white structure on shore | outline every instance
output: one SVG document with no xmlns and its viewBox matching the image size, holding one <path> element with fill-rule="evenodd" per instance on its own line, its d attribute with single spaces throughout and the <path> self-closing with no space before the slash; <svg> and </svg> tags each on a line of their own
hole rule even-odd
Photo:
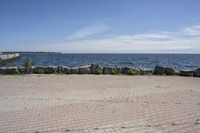
<svg viewBox="0 0 200 133">
<path fill-rule="evenodd" d="M 0 53 L 0 61 L 4 61 L 16 58 L 20 57 L 20 54 L 18 53 Z"/>
</svg>

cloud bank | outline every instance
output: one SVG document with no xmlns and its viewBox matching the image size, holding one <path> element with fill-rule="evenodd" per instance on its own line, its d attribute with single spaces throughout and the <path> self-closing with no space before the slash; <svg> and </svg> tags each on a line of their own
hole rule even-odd
<svg viewBox="0 0 200 133">
<path fill-rule="evenodd" d="M 119 35 L 117 36 L 107 37 L 99 39 L 84 39 L 85 37 L 99 33 L 108 29 L 108 27 L 104 25 L 93 26 L 87 27 L 73 33 L 69 38 L 75 40 L 69 40 L 65 42 L 48 44 L 46 45 L 42 45 L 41 49 L 48 49 L 48 51 L 57 51 L 71 53 L 200 53 L 200 23 L 199 25 L 195 25 L 183 28 L 178 31 L 174 32 L 165 32 L 167 31 L 159 32 L 155 32 L 139 34 Z"/>
</svg>

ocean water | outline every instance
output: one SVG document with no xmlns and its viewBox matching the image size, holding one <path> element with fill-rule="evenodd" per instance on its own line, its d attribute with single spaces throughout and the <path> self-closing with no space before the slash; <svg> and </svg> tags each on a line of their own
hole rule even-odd
<svg viewBox="0 0 200 133">
<path fill-rule="evenodd" d="M 61 66 L 76 67 L 88 65 L 93 63 L 98 64 L 102 66 L 110 66 L 115 67 L 124 66 L 140 68 L 147 68 L 152 69 L 157 65 L 166 66 L 175 68 L 180 69 L 193 69 L 199 67 L 200 67 L 200 54 L 73 54 L 53 53 L 21 53 L 21 58 L 7 65 L 15 65 L 19 66 L 23 64 L 23 59 L 28 58 L 35 61 L 37 66 Z"/>
</svg>

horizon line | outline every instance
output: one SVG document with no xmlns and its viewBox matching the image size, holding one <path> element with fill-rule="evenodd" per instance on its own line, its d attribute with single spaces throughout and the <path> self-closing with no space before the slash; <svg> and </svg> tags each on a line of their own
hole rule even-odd
<svg viewBox="0 0 200 133">
<path fill-rule="evenodd" d="M 139 53 L 139 52 L 132 53 L 120 52 L 122 53 L 118 52 L 65 52 L 49 51 L 0 51 L 0 53 L 53 53 L 68 54 L 200 54 L 200 53 L 191 53 L 177 52 L 167 53 L 151 52 L 145 52 L 141 53 L 143 52 Z"/>
</svg>

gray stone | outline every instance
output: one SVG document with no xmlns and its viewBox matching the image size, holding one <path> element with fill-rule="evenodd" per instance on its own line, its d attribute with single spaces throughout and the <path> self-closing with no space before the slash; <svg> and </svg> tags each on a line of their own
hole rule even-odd
<svg viewBox="0 0 200 133">
<path fill-rule="evenodd" d="M 49 67 L 43 67 L 44 73 L 47 74 L 52 74 L 56 72 L 57 71 L 57 67 L 51 66 L 47 66 Z"/>
<path fill-rule="evenodd" d="M 0 74 L 6 74 L 7 70 L 6 72 L 7 68 L 5 67 L 0 67 Z"/>
<path fill-rule="evenodd" d="M 123 74 L 128 75 L 128 73 L 131 68 L 127 67 L 121 67 L 120 73 L 121 72 Z"/>
<path fill-rule="evenodd" d="M 75 67 L 74 68 L 70 68 L 70 73 L 73 74 L 79 74 L 79 68 Z"/>
<path fill-rule="evenodd" d="M 19 67 L 18 70 L 21 74 L 26 74 L 26 72 L 25 67 Z"/>
<path fill-rule="evenodd" d="M 194 70 L 194 77 L 200 77 L 200 68 L 198 68 Z"/>
<path fill-rule="evenodd" d="M 57 73 L 63 73 L 63 67 L 62 66 L 58 66 L 56 70 Z"/>
<path fill-rule="evenodd" d="M 122 75 L 123 74 L 130 75 L 140 75 L 140 70 L 135 68 L 126 67 L 122 67 L 121 70 Z"/>
<path fill-rule="evenodd" d="M 191 70 L 181 70 L 180 72 L 180 76 L 193 76 L 194 74 L 195 73 Z"/>
<path fill-rule="evenodd" d="M 71 74 L 70 68 L 65 66 L 63 67 L 62 68 L 62 73 L 67 74 Z"/>
<path fill-rule="evenodd" d="M 108 67 L 104 67 L 103 70 L 103 74 L 112 74 L 112 69 L 114 68 Z"/>
<path fill-rule="evenodd" d="M 102 74 L 103 72 L 102 68 L 97 64 L 91 64 L 91 73 L 94 74 Z"/>
<path fill-rule="evenodd" d="M 43 67 L 40 66 L 33 68 L 33 73 L 36 74 L 45 74 L 46 68 L 47 67 Z"/>
<path fill-rule="evenodd" d="M 160 66 L 156 66 L 153 73 L 155 75 L 164 75 L 165 73 L 165 68 Z"/>
<path fill-rule="evenodd" d="M 153 71 L 149 69 L 143 68 L 141 69 L 140 70 L 140 75 L 152 75 L 153 73 Z"/>
<path fill-rule="evenodd" d="M 83 66 L 85 67 L 80 67 L 79 70 L 79 74 L 91 74 L 91 67 L 89 66 Z"/>
<path fill-rule="evenodd" d="M 112 74 L 113 75 L 120 74 L 120 68 L 115 68 L 117 67 L 113 68 L 115 67 L 104 67 L 103 70 L 103 74 Z"/>
<path fill-rule="evenodd" d="M 175 69 L 175 75 L 180 75 L 180 70 Z"/>
<path fill-rule="evenodd" d="M 19 74 L 18 68 L 16 67 L 8 67 L 6 70 L 6 74 Z"/>
<path fill-rule="evenodd" d="M 26 67 L 28 68 L 23 67 L 19 67 L 18 70 L 21 74 L 29 74 L 33 73 L 33 67 Z"/>
<path fill-rule="evenodd" d="M 175 69 L 167 67 L 164 69 L 164 74 L 167 75 L 175 75 Z"/>
</svg>

